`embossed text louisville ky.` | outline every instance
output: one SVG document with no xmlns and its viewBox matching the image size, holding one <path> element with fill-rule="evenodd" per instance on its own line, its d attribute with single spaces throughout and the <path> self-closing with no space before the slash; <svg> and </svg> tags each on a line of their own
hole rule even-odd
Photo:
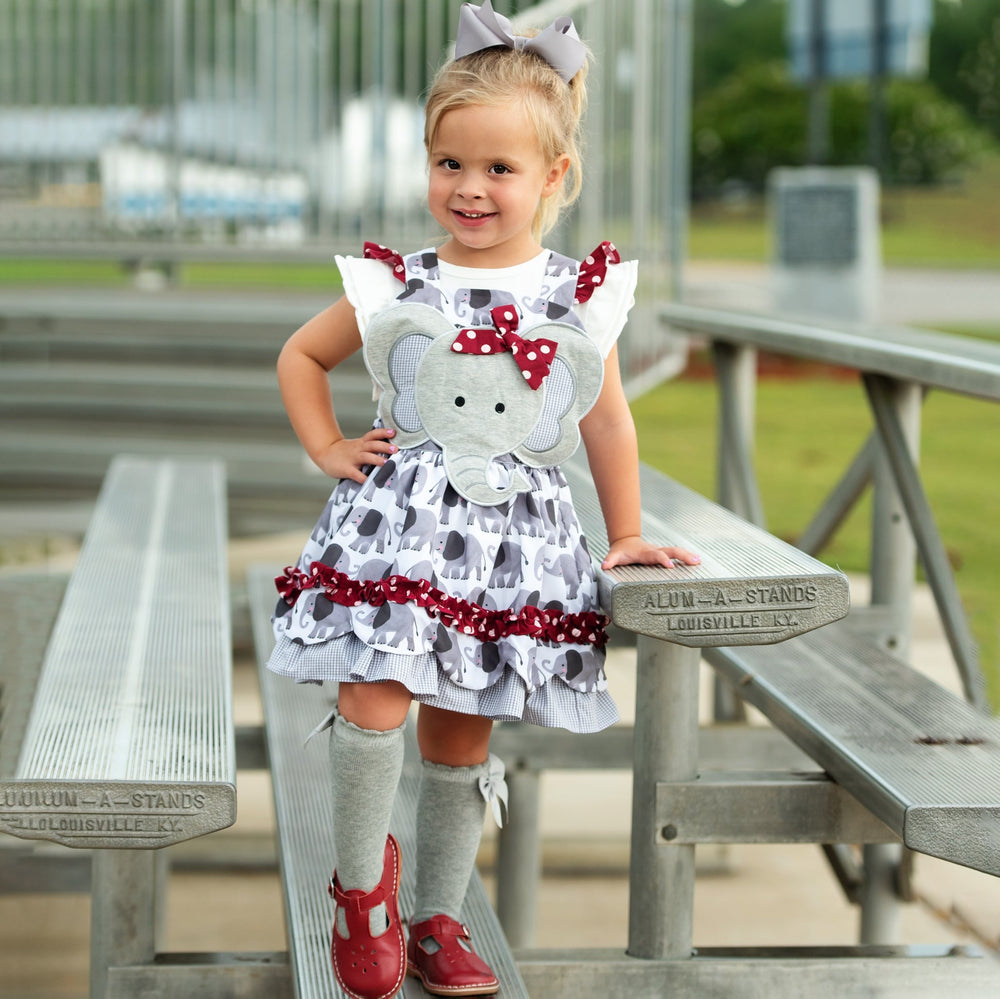
<svg viewBox="0 0 1000 999">
<path fill-rule="evenodd" d="M 102 845 L 112 840 L 117 846 L 148 847 L 163 846 L 201 834 L 204 825 L 213 823 L 216 805 L 206 787 L 193 784 L 187 787 L 149 785 L 143 788 L 108 782 L 102 785 L 54 781 L 49 787 L 21 786 L 16 781 L 0 785 L 0 828 L 19 837 L 47 839 L 73 846 Z"/>
<path fill-rule="evenodd" d="M 793 631 L 801 627 L 800 614 L 814 608 L 818 595 L 817 585 L 809 583 L 783 583 L 771 585 L 755 585 L 734 591 L 732 587 L 709 590 L 681 589 L 673 588 L 647 593 L 641 608 L 646 614 L 662 618 L 668 633 L 709 635 L 717 636 L 753 634 L 759 636 Z"/>
</svg>

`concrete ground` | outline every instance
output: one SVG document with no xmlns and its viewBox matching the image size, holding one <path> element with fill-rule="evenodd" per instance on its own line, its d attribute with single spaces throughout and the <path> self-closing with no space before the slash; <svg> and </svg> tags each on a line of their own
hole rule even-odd
<svg viewBox="0 0 1000 999">
<path fill-rule="evenodd" d="M 872 321 L 890 324 L 913 324 L 926 327 L 991 324 L 1000 318 L 1000 274 L 995 270 L 944 270 L 929 268 L 892 267 L 883 269 L 878 281 L 877 306 Z M 714 261 L 692 261 L 685 267 L 684 300 L 690 304 L 766 313 L 775 306 L 773 275 L 768 265 L 750 262 Z"/>
<path fill-rule="evenodd" d="M 627 867 L 631 787 L 628 774 L 613 772 L 561 773 L 544 775 L 542 817 L 545 871 L 540 891 L 536 945 L 543 947 L 626 947 L 628 896 Z M 695 946 L 848 945 L 857 942 L 859 910 L 846 902 L 819 849 L 812 846 L 736 846 L 700 848 L 695 901 Z M 173 951 L 268 951 L 285 949 L 280 884 L 275 870 L 206 871 L 193 864 L 210 844 L 216 856 L 270 856 L 273 819 L 268 776 L 258 771 L 239 774 L 239 818 L 234 828 L 175 849 L 176 867 L 170 878 L 163 949 Z M 89 898 L 83 894 L 0 894 L 0 996 L 16 999 L 76 999 L 87 994 Z M 1000 884 L 995 878 L 921 856 L 916 863 L 916 900 L 902 910 L 900 942 L 908 944 L 974 945 L 996 960 L 1000 988 Z M 914 656 L 916 665 L 952 687 L 947 650 L 929 594 L 921 589 L 916 597 Z M 301 538 L 287 537 L 232 545 L 233 579 L 241 578 L 247 563 L 258 560 L 279 561 L 296 550 Z M 260 722 L 255 669 L 248 656 L 237 662 L 235 681 L 237 724 Z M 625 721 L 631 721 L 634 692 L 634 657 L 630 649 L 615 650 L 608 672 Z M 480 865 L 491 891 L 495 831 L 486 826 Z M 856 602 L 865 602 L 864 581 L 857 582 Z M 56 569 L 73 556 L 68 552 L 51 560 Z"/>
</svg>

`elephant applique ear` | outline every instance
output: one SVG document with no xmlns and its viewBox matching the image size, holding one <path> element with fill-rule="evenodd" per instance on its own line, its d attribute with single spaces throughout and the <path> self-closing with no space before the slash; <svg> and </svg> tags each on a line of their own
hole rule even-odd
<svg viewBox="0 0 1000 999">
<path fill-rule="evenodd" d="M 416 375 L 421 359 L 434 340 L 455 329 L 437 309 L 421 304 L 395 305 L 376 315 L 369 323 L 364 342 L 364 359 L 370 373 L 382 390 L 379 405 L 379 414 L 384 424 L 396 431 L 394 442 L 401 448 L 413 447 L 429 439 L 418 415 L 415 399 Z"/>
<path fill-rule="evenodd" d="M 600 350 L 588 336 L 576 327 L 559 323 L 533 326 L 528 336 L 551 339 L 557 342 L 556 354 L 549 373 L 543 383 L 545 399 L 542 413 L 531 435 L 512 453 L 527 465 L 537 467 L 560 464 L 575 452 L 580 442 L 579 422 L 597 400 L 603 383 L 604 360 Z"/>
</svg>

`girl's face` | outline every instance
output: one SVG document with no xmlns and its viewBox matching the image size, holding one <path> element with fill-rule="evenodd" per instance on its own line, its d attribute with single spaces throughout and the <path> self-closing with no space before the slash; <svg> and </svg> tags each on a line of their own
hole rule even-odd
<svg viewBox="0 0 1000 999">
<path fill-rule="evenodd" d="M 440 249 L 444 260 L 457 265 L 495 268 L 517 265 L 536 255 L 542 249 L 531 234 L 531 224 L 541 198 L 557 190 L 569 166 L 569 156 L 561 156 L 551 163 L 544 160 L 531 122 L 521 105 L 512 103 L 495 107 L 469 106 L 450 110 L 441 117 L 429 156 L 430 172 L 428 202 L 431 213 L 451 236 Z"/>
</svg>

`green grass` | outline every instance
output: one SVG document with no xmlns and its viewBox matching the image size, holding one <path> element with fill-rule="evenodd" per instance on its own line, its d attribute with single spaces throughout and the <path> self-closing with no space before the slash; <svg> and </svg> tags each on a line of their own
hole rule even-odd
<svg viewBox="0 0 1000 999">
<path fill-rule="evenodd" d="M 951 186 L 918 188 L 884 188 L 881 207 L 883 260 L 889 266 L 912 266 L 1000 268 L 1000 201 L 995 194 L 1000 184 L 1000 155 L 991 155 L 966 172 L 960 181 Z M 767 260 L 770 252 L 768 225 L 763 201 L 754 200 L 734 206 L 711 204 L 694 207 L 689 234 L 689 252 L 692 258 L 760 262 Z"/>
<path fill-rule="evenodd" d="M 178 283 L 183 287 L 206 289 L 233 289 L 300 290 L 337 291 L 340 287 L 339 276 L 331 255 L 330 264 L 305 264 L 276 262 L 192 263 L 182 264 Z M 129 287 L 134 281 L 124 266 L 112 261 L 40 259 L 30 258 L 0 259 L 0 286 L 37 287 L 50 285 L 77 286 Z"/>
<path fill-rule="evenodd" d="M 108 261 L 84 260 L 35 259 L 30 258 L 0 258 L 0 286 L 79 285 L 114 285 L 127 286 L 130 278 L 119 264 Z"/>
<path fill-rule="evenodd" d="M 741 209 L 723 209 L 716 206 L 703 206 L 693 211 L 688 232 L 688 255 L 695 260 L 724 260 L 744 262 L 763 262 L 769 258 L 769 240 L 763 206 L 754 203 Z"/>
<path fill-rule="evenodd" d="M 265 289 L 293 289 L 339 291 L 341 282 L 332 254 L 328 264 L 257 263 L 203 263 L 183 265 L 181 276 L 181 285 L 194 288 L 217 287 L 253 287 Z"/>
<path fill-rule="evenodd" d="M 945 324 L 932 327 L 939 332 L 947 332 L 976 339 L 982 339 L 996 342 L 1000 341 L 1000 327 L 982 324 Z"/>
<path fill-rule="evenodd" d="M 1000 406 L 946 393 L 932 393 L 925 402 L 921 448 L 921 467 L 926 490 L 956 576 L 957 582 L 978 645 L 992 703 L 1000 707 L 1000 605 L 996 569 L 1000 555 L 995 518 L 987 513 L 996 508 L 995 469 L 1000 467 Z M 862 389 L 852 381 L 809 379 L 762 379 L 758 389 L 756 449 L 757 470 L 770 532 L 792 541 L 800 534 L 871 430 L 871 421 Z M 707 495 L 715 494 L 715 387 L 711 381 L 680 378 L 648 393 L 633 403 L 642 459 Z M 867 572 L 869 547 L 870 502 L 868 493 L 820 557 L 847 572 Z"/>
</svg>

